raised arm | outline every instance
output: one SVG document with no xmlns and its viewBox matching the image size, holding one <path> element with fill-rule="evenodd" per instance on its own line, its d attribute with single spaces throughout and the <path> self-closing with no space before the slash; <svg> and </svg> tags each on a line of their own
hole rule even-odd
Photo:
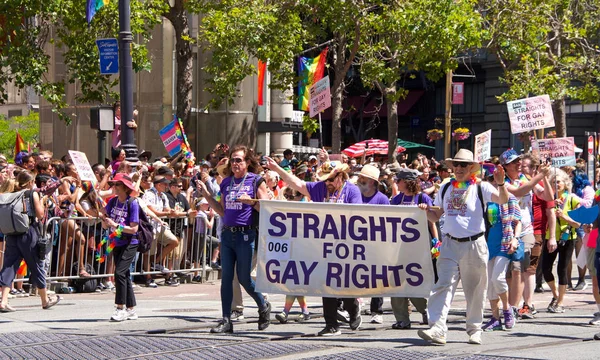
<svg viewBox="0 0 600 360">
<path fill-rule="evenodd" d="M 276 172 L 277 172 L 283 181 L 288 184 L 288 186 L 306 196 L 310 196 L 310 195 L 306 186 L 306 182 L 287 172 L 280 167 L 274 160 L 269 157 L 266 157 L 267 164 L 266 165 L 267 168 Z"/>
</svg>

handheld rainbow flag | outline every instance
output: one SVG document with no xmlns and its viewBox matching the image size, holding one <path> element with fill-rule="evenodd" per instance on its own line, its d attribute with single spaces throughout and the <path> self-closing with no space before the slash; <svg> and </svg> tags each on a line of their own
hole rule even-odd
<svg viewBox="0 0 600 360">
<path fill-rule="evenodd" d="M 328 48 L 325 48 L 317 57 L 313 58 L 299 57 L 299 75 L 301 79 L 298 88 L 298 110 L 309 111 L 309 97 L 310 93 L 309 91 L 311 86 L 323 77 L 327 58 Z"/>
<path fill-rule="evenodd" d="M 96 12 L 100 10 L 101 8 L 110 3 L 110 0 L 86 0 L 86 18 L 88 25 L 91 23 L 92 19 Z"/>
<path fill-rule="evenodd" d="M 23 151 L 27 151 L 27 149 L 26 145 L 24 141 L 18 132 L 17 130 L 16 135 L 15 147 L 14 154 L 16 158 L 16 155 Z"/>
</svg>

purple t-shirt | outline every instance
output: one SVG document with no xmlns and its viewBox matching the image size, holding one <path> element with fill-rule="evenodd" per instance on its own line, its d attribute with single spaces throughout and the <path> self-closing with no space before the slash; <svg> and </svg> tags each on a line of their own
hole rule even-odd
<svg viewBox="0 0 600 360">
<path fill-rule="evenodd" d="M 347 181 L 341 190 L 341 193 L 336 192 L 327 198 L 327 190 L 326 181 L 321 181 L 317 182 L 307 182 L 306 185 L 308 191 L 313 202 L 325 202 L 348 203 L 352 203 L 363 204 L 362 196 L 357 186 Z"/>
<path fill-rule="evenodd" d="M 384 194 L 379 191 L 375 191 L 377 192 L 372 196 L 368 198 L 361 194 L 362 198 L 362 202 L 365 204 L 370 204 L 375 205 L 379 204 L 384 205 L 390 205 L 390 201 L 389 200 Z"/>
<path fill-rule="evenodd" d="M 400 193 L 394 197 L 391 202 L 392 205 L 417 205 L 423 203 L 433 206 L 433 202 L 431 198 L 427 194 L 423 193 L 419 195 L 414 196 L 408 195 L 403 194 L 405 193 Z"/>
<path fill-rule="evenodd" d="M 110 200 L 105 209 L 109 217 L 118 224 L 121 224 L 125 226 L 130 226 L 131 223 L 135 223 L 139 224 L 139 214 L 140 208 L 137 200 L 131 201 L 129 208 L 127 205 L 127 201 L 124 203 L 119 202 L 117 197 Z M 129 235 L 131 234 L 123 234 L 120 239 L 116 239 L 116 246 L 124 246 L 130 243 L 133 244 L 139 244 L 137 234 Z M 111 233 L 115 229 L 110 229 Z"/>
<path fill-rule="evenodd" d="M 251 198 L 255 198 L 254 189 L 254 179 L 260 177 L 259 175 L 252 173 L 248 173 L 245 177 L 240 179 L 236 179 L 231 176 L 224 179 L 220 186 L 220 190 L 224 206 L 224 213 L 223 224 L 226 226 L 248 226 L 253 225 L 253 217 L 252 219 L 253 206 L 244 204 L 236 200 L 243 195 L 247 195 Z M 260 179 L 256 179 L 257 183 Z"/>
</svg>

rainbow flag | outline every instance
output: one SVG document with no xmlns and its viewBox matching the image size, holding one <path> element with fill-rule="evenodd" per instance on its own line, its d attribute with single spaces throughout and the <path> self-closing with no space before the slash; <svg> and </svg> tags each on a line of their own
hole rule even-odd
<svg viewBox="0 0 600 360">
<path fill-rule="evenodd" d="M 96 12 L 100 10 L 103 6 L 110 4 L 110 0 L 86 0 L 86 18 L 88 25 L 91 23 L 92 19 Z"/>
<path fill-rule="evenodd" d="M 301 79 L 298 88 L 298 110 L 309 111 L 309 92 L 310 86 L 321 79 L 323 77 L 327 58 L 328 48 L 325 48 L 317 57 L 313 58 L 299 57 L 299 75 Z"/>
<path fill-rule="evenodd" d="M 16 132 L 15 150 L 14 154 L 16 158 L 16 155 L 23 151 L 27 151 L 27 147 L 24 141 L 18 132 Z"/>
<path fill-rule="evenodd" d="M 266 70 L 266 62 L 262 62 L 260 59 L 258 62 L 258 106 L 260 106 L 264 105 L 264 95 L 263 97 L 264 89 L 264 81 Z"/>
<path fill-rule="evenodd" d="M 178 120 L 175 119 L 158 132 L 164 145 L 170 156 L 174 156 L 180 152 L 184 143 L 182 137 L 178 136 L 178 130 L 181 134 Z"/>
<path fill-rule="evenodd" d="M 595 202 L 600 204 L 600 189 L 598 189 L 595 193 L 595 194 L 594 198 Z"/>
</svg>

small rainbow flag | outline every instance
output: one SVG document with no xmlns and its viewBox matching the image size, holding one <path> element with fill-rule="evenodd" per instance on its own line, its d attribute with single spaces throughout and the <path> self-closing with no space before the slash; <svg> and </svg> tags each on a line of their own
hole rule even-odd
<svg viewBox="0 0 600 360">
<path fill-rule="evenodd" d="M 600 189 L 598 189 L 595 194 L 594 199 L 596 203 L 600 203 Z"/>
<path fill-rule="evenodd" d="M 299 57 L 299 74 L 301 79 L 299 83 L 298 92 L 298 110 L 309 111 L 309 103 L 310 87 L 315 83 L 323 78 L 327 58 L 328 48 L 325 48 L 317 57 L 313 58 Z"/>
<path fill-rule="evenodd" d="M 96 12 L 100 10 L 101 8 L 110 3 L 110 0 L 86 0 L 86 18 L 88 25 L 91 23 L 92 19 Z"/>
<path fill-rule="evenodd" d="M 14 154 L 16 158 L 16 155 L 23 151 L 27 151 L 27 149 L 24 141 L 20 134 L 17 131 L 16 133 L 16 137 Z"/>
</svg>

